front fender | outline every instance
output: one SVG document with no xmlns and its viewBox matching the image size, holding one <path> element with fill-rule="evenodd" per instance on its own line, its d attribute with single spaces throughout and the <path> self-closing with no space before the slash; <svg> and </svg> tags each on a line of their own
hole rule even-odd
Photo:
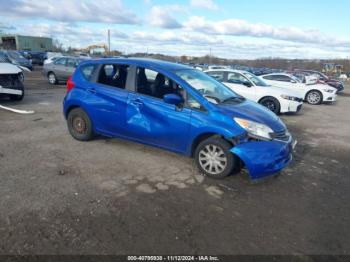
<svg viewBox="0 0 350 262">
<path fill-rule="evenodd" d="M 260 141 L 258 142 L 249 142 L 240 144 L 231 149 L 231 152 L 240 158 L 244 163 L 249 172 L 250 178 L 253 180 L 263 178 L 267 176 L 275 173 L 279 171 L 285 167 L 292 159 L 292 143 L 287 143 L 275 141 Z"/>
</svg>

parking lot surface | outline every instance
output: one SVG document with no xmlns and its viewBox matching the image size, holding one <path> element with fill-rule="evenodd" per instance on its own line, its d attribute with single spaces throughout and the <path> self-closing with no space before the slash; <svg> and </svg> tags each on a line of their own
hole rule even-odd
<svg viewBox="0 0 350 262">
<path fill-rule="evenodd" d="M 350 88 L 340 95 L 337 104 L 314 106 L 304 104 L 303 111 L 295 115 L 283 115 L 282 118 L 298 142 L 294 159 L 291 165 L 274 178 L 258 183 L 251 183 L 244 173 L 221 180 L 214 180 L 200 176 L 191 159 L 158 149 L 117 139 L 98 138 L 88 143 L 77 142 L 69 135 L 62 113 L 62 102 L 65 92 L 64 85 L 51 87 L 38 71 L 26 75 L 27 94 L 23 102 L 15 103 L 3 100 L 0 104 L 18 108 L 36 110 L 34 115 L 22 115 L 0 110 L 0 254 L 214 254 L 350 254 L 350 115 Z"/>
</svg>

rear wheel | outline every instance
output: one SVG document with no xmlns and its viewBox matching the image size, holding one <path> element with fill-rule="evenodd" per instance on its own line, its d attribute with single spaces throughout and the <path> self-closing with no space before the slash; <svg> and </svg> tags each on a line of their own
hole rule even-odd
<svg viewBox="0 0 350 262">
<path fill-rule="evenodd" d="M 205 140 L 200 143 L 197 147 L 195 151 L 195 161 L 201 173 L 212 178 L 218 179 L 223 178 L 231 174 L 235 171 L 239 171 L 239 159 L 234 155 L 230 151 L 232 145 L 222 138 L 217 138 L 213 137 Z"/>
<path fill-rule="evenodd" d="M 316 90 L 311 90 L 311 92 L 310 90 L 306 96 L 306 101 L 310 104 L 315 105 L 317 105 L 323 102 L 321 101 L 323 100 L 321 92 L 320 92 Z"/>
<path fill-rule="evenodd" d="M 272 97 L 266 97 L 262 99 L 261 99 L 259 103 L 267 108 L 276 114 L 279 114 L 280 112 L 280 104 L 278 100 L 276 98 Z"/>
<path fill-rule="evenodd" d="M 94 136 L 91 120 L 90 119 L 86 112 L 80 108 L 73 108 L 68 114 L 67 122 L 69 131 L 72 136 L 76 139 L 80 141 L 87 141 L 91 140 Z"/>
<path fill-rule="evenodd" d="M 48 80 L 51 85 L 56 85 L 58 82 L 56 75 L 52 72 L 51 71 L 48 75 Z"/>
</svg>

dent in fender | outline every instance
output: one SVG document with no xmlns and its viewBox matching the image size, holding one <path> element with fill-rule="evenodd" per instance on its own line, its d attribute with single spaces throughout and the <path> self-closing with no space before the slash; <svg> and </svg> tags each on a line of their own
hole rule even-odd
<svg viewBox="0 0 350 262">
<path fill-rule="evenodd" d="M 290 143 L 286 143 L 275 141 L 263 141 L 259 142 L 250 142 L 239 144 L 230 150 L 233 153 L 239 157 L 244 163 L 249 172 L 251 179 L 257 179 L 262 178 L 277 172 L 284 168 L 292 159 L 292 151 Z"/>
</svg>

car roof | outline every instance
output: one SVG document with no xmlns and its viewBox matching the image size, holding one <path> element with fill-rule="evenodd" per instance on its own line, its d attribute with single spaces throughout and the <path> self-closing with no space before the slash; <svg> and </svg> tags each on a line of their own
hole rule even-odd
<svg viewBox="0 0 350 262">
<path fill-rule="evenodd" d="M 245 73 L 251 73 L 249 72 L 244 70 L 240 70 L 234 69 L 224 68 L 226 69 L 212 69 L 204 71 L 205 72 L 229 72 L 242 73 L 240 74 Z"/>
<path fill-rule="evenodd" d="M 286 73 L 280 72 L 282 73 L 273 73 L 261 75 L 264 76 L 268 76 L 279 75 L 292 76 L 292 74 Z"/>
<path fill-rule="evenodd" d="M 170 70 L 174 71 L 179 70 L 189 69 L 193 70 L 193 68 L 185 65 L 160 60 L 144 58 L 105 58 L 101 59 L 96 59 L 85 61 L 82 62 L 82 65 L 92 63 L 96 64 L 121 63 L 129 65 L 132 65 L 144 67 L 149 67 L 155 69 L 155 70 L 160 69 Z"/>
</svg>

